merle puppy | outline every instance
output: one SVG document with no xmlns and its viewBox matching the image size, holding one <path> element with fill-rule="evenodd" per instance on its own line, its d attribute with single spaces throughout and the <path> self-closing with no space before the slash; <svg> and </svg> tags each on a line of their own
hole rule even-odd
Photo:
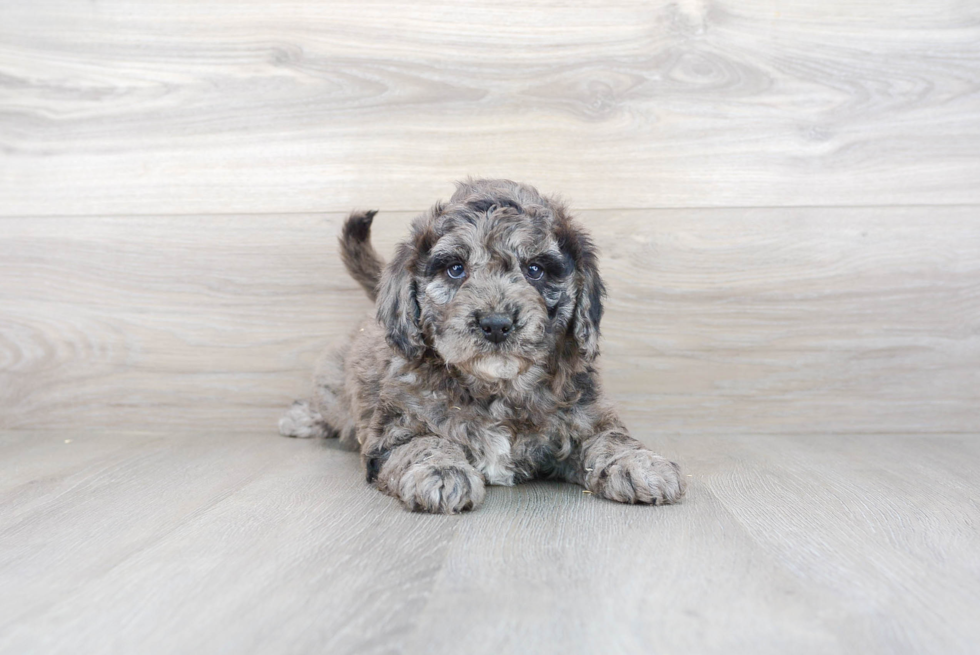
<svg viewBox="0 0 980 655">
<path fill-rule="evenodd" d="M 479 507 L 487 484 L 509 485 L 541 477 L 575 482 L 600 497 L 627 503 L 664 504 L 680 500 L 686 488 L 677 466 L 635 441 L 602 394 L 595 364 L 604 291 L 592 242 L 557 199 L 541 196 L 533 187 L 505 180 L 479 180 L 460 183 L 452 198 L 415 219 L 410 237 L 398 246 L 394 259 L 385 267 L 368 240 L 375 211 L 351 214 L 339 241 L 346 268 L 376 303 L 377 320 L 366 320 L 344 348 L 323 360 L 316 373 L 312 399 L 295 402 L 279 422 L 281 434 L 296 437 L 339 437 L 344 444 L 359 449 L 368 480 L 410 509 L 451 514 Z"/>
</svg>

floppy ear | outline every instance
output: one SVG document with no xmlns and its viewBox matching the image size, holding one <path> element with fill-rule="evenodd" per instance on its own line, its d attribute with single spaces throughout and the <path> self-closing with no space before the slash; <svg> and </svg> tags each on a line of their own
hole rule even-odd
<svg viewBox="0 0 980 655">
<path fill-rule="evenodd" d="M 415 360 L 423 354 L 425 346 L 419 326 L 419 308 L 416 295 L 416 283 L 412 269 L 417 257 L 417 251 L 410 242 L 404 242 L 398 246 L 395 257 L 386 267 L 380 280 L 377 302 L 377 318 L 385 329 L 387 343 L 400 352 L 409 360 Z"/>
<path fill-rule="evenodd" d="M 576 302 L 573 330 L 581 355 L 588 361 L 593 361 L 599 354 L 600 323 L 603 313 L 603 299 L 605 295 L 605 288 L 598 270 L 597 251 L 587 236 L 581 235 L 585 243 L 581 259 L 577 267 L 577 273 L 581 284 Z"/>
<path fill-rule="evenodd" d="M 560 214 L 558 235 L 559 247 L 570 255 L 574 263 L 577 288 L 574 313 L 568 332 L 574 338 L 581 356 L 587 361 L 593 361 L 599 354 L 600 323 L 603 313 L 603 299 L 605 295 L 605 288 L 598 270 L 598 253 L 590 237 L 567 218 Z"/>
</svg>

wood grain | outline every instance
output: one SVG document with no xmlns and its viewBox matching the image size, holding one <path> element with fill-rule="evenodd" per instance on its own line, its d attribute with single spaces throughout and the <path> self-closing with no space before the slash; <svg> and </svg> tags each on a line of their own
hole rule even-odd
<svg viewBox="0 0 980 655">
<path fill-rule="evenodd" d="M 381 493 L 368 494 L 355 455 L 320 442 L 299 444 L 272 434 L 227 433 L 202 439 L 200 433 L 159 435 L 125 433 L 112 436 L 73 433 L 69 444 L 61 435 L 5 436 L 0 445 L 6 455 L 28 447 L 27 461 L 64 460 L 69 450 L 76 460 L 67 470 L 54 463 L 41 479 L 4 481 L 0 520 L 0 575 L 6 591 L 0 601 L 0 653 L 57 652 L 78 647 L 87 652 L 205 649 L 211 652 L 258 652 L 267 647 L 295 652 L 296 642 L 326 645 L 329 652 L 356 652 L 358 643 L 399 634 L 425 594 L 446 550 L 455 519 L 414 515 L 398 510 Z M 221 624 L 249 626 L 245 631 L 214 629 Z M 90 455 L 90 450 L 110 451 L 103 457 Z M 376 517 L 362 524 L 365 511 Z"/>
<path fill-rule="evenodd" d="M 681 506 L 640 516 L 634 508 L 587 502 L 576 490 L 555 485 L 494 490 L 488 510 L 460 526 L 409 651 L 449 653 L 460 643 L 478 644 L 475 652 L 721 652 L 802 653 L 927 652 L 943 644 L 960 653 L 975 647 L 972 615 L 980 605 L 976 571 L 967 573 L 980 559 L 967 471 L 979 462 L 976 436 L 952 440 L 888 436 L 711 438 L 698 435 L 656 444 L 693 471 L 692 496 Z M 935 487 L 949 491 L 935 501 L 925 499 Z M 480 616 L 478 621 L 458 621 L 459 616 Z"/>
<path fill-rule="evenodd" d="M 485 508 L 460 518 L 411 514 L 364 484 L 355 454 L 334 449 L 333 442 L 285 440 L 267 432 L 166 433 L 89 432 L 0 432 L 0 653 L 216 652 L 447 653 L 451 652 L 622 653 L 972 653 L 980 636 L 975 617 L 980 605 L 980 536 L 976 528 L 980 439 L 975 435 L 796 435 L 660 438 L 641 428 L 638 437 L 682 463 L 692 476 L 690 494 L 682 505 L 660 508 L 624 506 L 592 498 L 571 485 L 544 483 L 490 489 Z"/>
<path fill-rule="evenodd" d="M 533 653 L 972 654 L 980 641 L 980 482 L 980 4 L 960 1 L 504 0 L 493 2 L 99 0 L 0 2 L 0 653 Z M 330 443 L 274 437 L 275 420 L 290 400 L 305 395 L 314 359 L 372 308 L 340 266 L 335 240 L 342 214 L 354 207 L 382 209 L 374 229 L 379 251 L 389 255 L 414 213 L 451 194 L 451 181 L 468 175 L 505 176 L 565 195 L 597 239 L 609 292 L 601 362 L 607 389 L 637 438 L 682 464 L 692 486 L 684 504 L 664 508 L 626 507 L 597 500 L 568 485 L 540 483 L 490 490 L 485 508 L 464 518 L 410 514 L 365 484 L 355 456 Z"/>
<path fill-rule="evenodd" d="M 345 211 L 356 205 L 418 210 L 450 192 L 450 182 L 466 175 L 508 176 L 568 194 L 579 208 L 601 208 L 933 204 L 980 203 L 980 6 L 956 0 L 829 3 L 697 0 L 455 3 L 352 2 L 187 2 L 119 0 L 95 3 L 41 0 L 0 5 L 0 213 L 7 215 L 223 213 Z"/>
<path fill-rule="evenodd" d="M 980 429 L 980 232 L 974 208 L 610 211 L 581 213 L 603 251 L 602 266 L 610 291 L 604 329 L 603 374 L 612 397 L 661 432 L 973 432 Z M 73 427 L 245 429 L 272 426 L 285 404 L 305 394 L 314 359 L 327 344 L 341 340 L 371 305 L 343 271 L 335 250 L 340 215 L 58 218 L 3 218 L 0 245 L 0 423 L 7 428 L 69 428 Z M 387 254 L 401 236 L 411 215 L 383 213 L 376 219 L 378 248 Z"/>
</svg>

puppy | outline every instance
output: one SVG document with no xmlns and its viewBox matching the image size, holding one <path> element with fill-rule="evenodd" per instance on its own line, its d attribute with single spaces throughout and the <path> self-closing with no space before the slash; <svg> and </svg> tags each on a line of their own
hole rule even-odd
<svg viewBox="0 0 980 655">
<path fill-rule="evenodd" d="M 348 345 L 324 360 L 316 372 L 312 399 L 295 402 L 278 423 L 282 435 L 296 437 L 338 437 L 346 445 L 359 449 L 368 481 L 412 510 L 452 514 L 478 507 L 484 499 L 486 485 L 511 485 L 540 477 L 570 481 L 603 498 L 626 503 L 666 504 L 680 500 L 686 489 L 677 465 L 650 451 L 632 437 L 601 392 L 596 364 L 604 287 L 598 271 L 596 248 L 558 200 L 540 195 L 533 187 L 506 180 L 472 180 L 461 183 L 448 203 L 440 203 L 414 220 L 410 237 L 398 246 L 393 260 L 385 267 L 369 242 L 373 211 L 352 213 L 339 240 L 346 269 L 376 303 L 376 319 L 361 324 Z"/>
</svg>

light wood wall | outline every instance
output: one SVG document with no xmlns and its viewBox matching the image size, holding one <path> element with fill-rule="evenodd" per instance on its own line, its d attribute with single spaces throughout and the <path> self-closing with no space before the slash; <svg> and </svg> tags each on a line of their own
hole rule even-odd
<svg viewBox="0 0 980 655">
<path fill-rule="evenodd" d="M 610 292 L 603 358 L 607 387 L 634 423 L 665 432 L 976 432 L 980 416 L 980 3 L 959 1 L 533 1 L 410 3 L 386 1 L 37 1 L 0 3 L 0 428 L 272 429 L 281 406 L 304 393 L 316 354 L 370 307 L 336 260 L 335 235 L 344 210 L 376 206 L 380 249 L 388 253 L 414 213 L 451 193 L 453 180 L 469 175 L 508 176 L 565 196 L 598 239 Z"/>
</svg>

